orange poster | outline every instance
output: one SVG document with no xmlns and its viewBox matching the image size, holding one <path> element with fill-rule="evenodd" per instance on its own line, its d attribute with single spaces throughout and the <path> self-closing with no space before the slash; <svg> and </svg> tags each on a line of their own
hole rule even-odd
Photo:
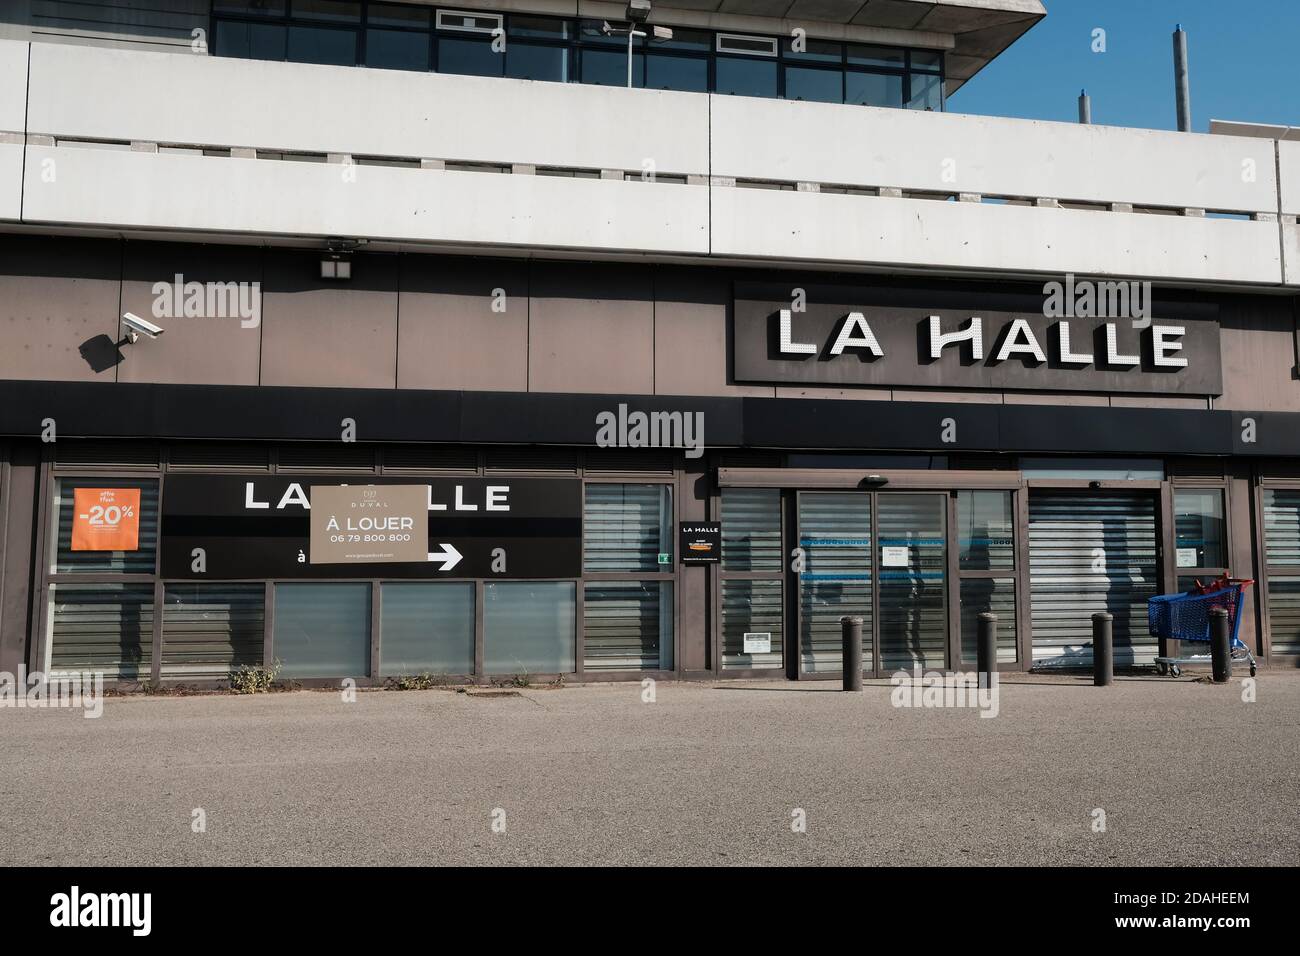
<svg viewBox="0 0 1300 956">
<path fill-rule="evenodd" d="M 138 549 L 140 488 L 75 488 L 71 550 L 76 551 L 133 551 Z"/>
</svg>

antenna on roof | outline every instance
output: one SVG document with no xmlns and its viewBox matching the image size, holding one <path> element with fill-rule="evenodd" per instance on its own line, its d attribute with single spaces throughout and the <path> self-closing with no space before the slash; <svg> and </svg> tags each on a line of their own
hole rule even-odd
<svg viewBox="0 0 1300 956">
<path fill-rule="evenodd" d="M 1192 125 L 1190 97 L 1187 44 L 1187 33 L 1177 24 L 1172 37 L 1173 45 L 1177 121 L 1178 131 L 1190 131 Z"/>
</svg>

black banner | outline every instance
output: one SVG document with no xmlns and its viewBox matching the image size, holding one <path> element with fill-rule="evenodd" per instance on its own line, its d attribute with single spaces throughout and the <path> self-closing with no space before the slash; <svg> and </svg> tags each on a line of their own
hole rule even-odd
<svg viewBox="0 0 1300 956">
<path fill-rule="evenodd" d="M 132 945 L 151 940 L 192 944 L 198 933 L 213 930 L 215 917 L 224 920 L 217 931 L 273 940 L 289 932 L 296 946 L 314 942 L 332 944 L 384 919 L 405 920 L 429 906 L 427 880 L 402 867 L 349 867 L 346 855 L 323 867 L 157 868 L 14 868 L 0 877 L 5 894 L 6 938 L 16 943 L 38 938 L 92 945 Z M 1260 930 L 1276 941 L 1288 925 L 1287 871 L 1252 868 L 997 868 L 966 866 L 918 868 L 856 868 L 880 909 L 897 914 L 920 898 L 960 899 L 968 915 L 946 934 L 991 935 L 1005 941 L 1072 943 L 1097 939 L 1165 942 L 1180 947 L 1197 940 L 1222 952 L 1255 939 Z M 437 880 L 440 907 L 445 911 L 469 910 L 505 885 L 519 901 L 514 915 L 523 921 L 548 918 L 547 900 L 525 891 L 534 875 L 519 868 L 458 869 L 455 880 Z M 573 869 L 551 873 L 547 880 L 562 888 L 618 888 L 633 892 L 660 878 L 643 870 Z M 814 888 L 823 879 L 830 899 L 843 883 L 844 867 L 801 868 L 800 879 Z M 912 942 L 921 937 L 917 916 L 882 920 L 879 932 Z M 761 892 L 769 870 L 730 869 L 727 879 L 739 889 Z M 223 916 L 217 901 L 239 899 L 242 904 Z M 596 926 L 614 928 L 614 917 L 601 915 Z M 437 862 L 437 843 L 430 842 L 430 863 Z M 286 930 L 286 913 L 299 915 Z M 535 869 L 537 859 L 515 861 Z M 665 832 L 660 838 L 669 846 L 674 835 Z M 674 861 L 675 870 L 697 869 Z"/>
<path fill-rule="evenodd" d="M 166 578 L 198 580 L 285 578 L 555 578 L 579 576 L 581 566 L 581 481 L 574 479 L 500 477 L 429 478 L 320 475 L 237 476 L 168 474 L 162 493 L 160 568 Z M 423 563 L 310 564 L 310 496 L 312 486 L 420 484 L 429 486 L 429 560 Z"/>
</svg>

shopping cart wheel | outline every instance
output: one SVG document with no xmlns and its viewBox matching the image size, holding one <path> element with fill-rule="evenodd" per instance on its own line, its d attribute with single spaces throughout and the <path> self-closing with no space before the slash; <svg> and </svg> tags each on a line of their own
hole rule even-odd
<svg viewBox="0 0 1300 956">
<path fill-rule="evenodd" d="M 1168 667 L 1164 662 L 1157 662 L 1155 665 L 1157 673 L 1162 676 L 1166 674 Z"/>
<path fill-rule="evenodd" d="M 1256 665 L 1253 661 L 1250 665 L 1250 676 L 1255 678 L 1257 669 Z"/>
<path fill-rule="evenodd" d="M 1181 668 L 1177 665 L 1170 665 L 1170 673 L 1172 677 L 1177 678 L 1181 676 Z"/>
</svg>

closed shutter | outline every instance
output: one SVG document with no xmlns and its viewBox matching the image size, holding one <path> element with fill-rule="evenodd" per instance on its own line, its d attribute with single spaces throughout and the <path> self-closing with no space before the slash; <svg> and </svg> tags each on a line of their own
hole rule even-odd
<svg viewBox="0 0 1300 956">
<path fill-rule="evenodd" d="M 1300 489 L 1266 489 L 1262 492 L 1268 593 L 1268 609 L 1271 637 L 1271 654 L 1276 655 L 1300 655 Z"/>
<path fill-rule="evenodd" d="M 178 583 L 166 585 L 164 604 L 161 676 L 173 678 L 208 679 L 225 679 L 240 667 L 261 665 L 263 658 L 264 615 L 264 586 L 260 585 Z"/>
<path fill-rule="evenodd" d="M 1091 667 L 1091 615 L 1102 610 L 1113 614 L 1114 661 L 1121 665 L 1152 662 L 1158 645 L 1147 629 L 1147 600 L 1159 590 L 1155 496 L 1148 493 L 1085 495 L 1031 493 L 1029 501 L 1029 531 L 1033 661 L 1038 665 Z"/>
<path fill-rule="evenodd" d="M 53 585 L 51 596 L 51 641 L 50 670 L 55 671 L 101 671 L 107 679 L 146 680 L 151 674 L 154 588 L 152 584 L 59 584 Z"/>
</svg>

